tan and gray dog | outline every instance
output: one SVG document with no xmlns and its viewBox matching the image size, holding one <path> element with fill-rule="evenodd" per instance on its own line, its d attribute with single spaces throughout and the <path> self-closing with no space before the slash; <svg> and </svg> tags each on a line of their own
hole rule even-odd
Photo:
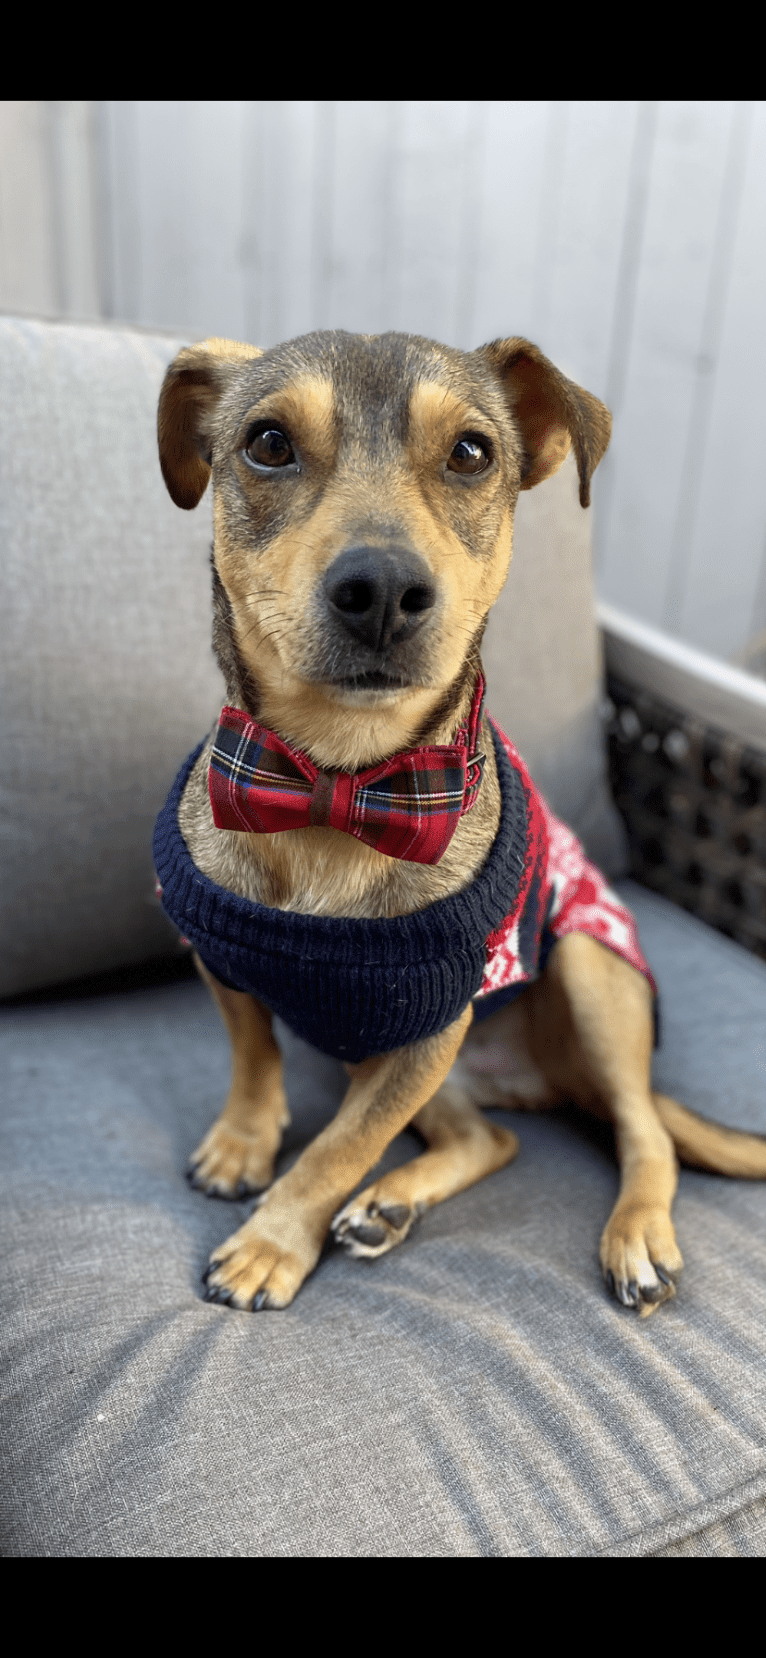
<svg viewBox="0 0 766 1658">
<path fill-rule="evenodd" d="M 573 446 L 585 507 L 591 477 L 609 442 L 611 419 L 602 402 L 564 378 L 533 344 L 504 339 L 467 354 L 410 335 L 359 336 L 316 333 L 268 351 L 215 338 L 181 352 L 167 371 L 158 409 L 162 473 L 175 504 L 194 509 L 212 477 L 214 492 L 214 641 L 230 704 L 258 721 L 331 777 L 374 766 L 415 745 L 451 745 L 469 716 L 484 625 L 508 575 L 517 495 L 553 474 Z M 521 996 L 475 1025 L 471 1000 L 437 1033 L 349 1065 L 350 1086 L 335 1118 L 276 1182 L 274 1166 L 288 1112 L 269 1005 L 217 978 L 196 958 L 232 1038 L 233 1080 L 224 1109 L 192 1157 L 193 1184 L 222 1198 L 264 1193 L 251 1218 L 212 1254 L 206 1296 L 240 1308 L 286 1308 L 316 1264 L 330 1228 L 351 1253 L 376 1256 L 399 1244 L 421 1212 L 507 1164 L 519 1150 L 516 1135 L 481 1115 L 482 1104 L 536 1108 L 571 1100 L 613 1122 L 621 1171 L 619 1197 L 601 1239 L 601 1268 L 612 1292 L 645 1315 L 673 1294 L 682 1263 L 671 1219 L 679 1158 L 699 1167 L 749 1178 L 766 1178 L 766 1141 L 712 1125 L 650 1087 L 654 997 L 647 977 L 583 931 L 561 937 Z M 494 849 L 502 814 L 497 752 L 486 729 L 482 784 L 437 863 L 407 862 L 319 820 L 287 832 L 251 833 L 215 826 L 208 785 L 213 733 L 193 764 L 179 800 L 177 822 L 196 871 L 225 892 L 271 913 L 368 921 L 422 915 L 476 881 Z M 425 1141 L 424 1153 L 348 1199 L 406 1124 Z"/>
</svg>

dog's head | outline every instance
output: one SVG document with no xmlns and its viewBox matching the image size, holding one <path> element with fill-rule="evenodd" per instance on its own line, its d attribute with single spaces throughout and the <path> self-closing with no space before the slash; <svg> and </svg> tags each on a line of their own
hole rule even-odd
<svg viewBox="0 0 766 1658">
<path fill-rule="evenodd" d="M 227 653 L 219 635 L 227 631 L 239 671 L 239 691 L 267 721 L 330 765 L 341 731 L 357 765 L 409 741 L 436 710 L 458 701 L 475 671 L 486 618 L 506 579 L 512 550 L 513 516 L 518 494 L 553 474 L 574 446 L 583 507 L 588 505 L 591 475 L 608 445 L 612 420 L 603 403 L 568 380 L 529 341 L 509 338 L 466 354 L 408 334 L 365 336 L 331 332 L 311 334 L 266 351 L 215 339 L 181 351 L 166 373 L 159 404 L 159 445 L 163 476 L 174 502 L 187 510 L 196 506 L 213 475 L 219 654 L 229 678 Z"/>
</svg>

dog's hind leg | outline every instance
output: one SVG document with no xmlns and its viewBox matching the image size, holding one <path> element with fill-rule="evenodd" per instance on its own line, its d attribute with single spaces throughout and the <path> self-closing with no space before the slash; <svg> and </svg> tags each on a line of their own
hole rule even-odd
<svg viewBox="0 0 766 1658">
<path fill-rule="evenodd" d="M 192 1185 L 212 1196 L 238 1199 L 250 1193 L 262 1191 L 273 1180 L 275 1160 L 283 1132 L 290 1120 L 282 1079 L 282 1059 L 272 1032 L 272 1015 L 252 996 L 224 987 L 209 973 L 195 954 L 195 965 L 215 1000 L 228 1031 L 232 1049 L 232 1079 L 229 1094 L 222 1112 L 190 1158 L 187 1177 Z"/>
<path fill-rule="evenodd" d="M 646 1315 L 675 1293 L 675 1280 L 683 1266 L 670 1215 L 679 1175 L 673 1138 L 663 1123 L 650 1087 L 652 1040 L 652 991 L 646 979 L 612 951 L 583 934 L 572 933 L 557 941 L 542 977 L 529 990 L 531 1055 L 560 1096 L 613 1120 L 620 1166 L 620 1188 L 617 1202 L 602 1235 L 599 1259 L 608 1285 L 622 1303 Z"/>
<path fill-rule="evenodd" d="M 472 1185 L 511 1162 L 520 1148 L 515 1133 L 486 1119 L 471 1098 L 470 1084 L 458 1073 L 447 1080 L 410 1123 L 425 1140 L 427 1150 L 400 1168 L 390 1171 L 351 1200 L 332 1221 L 334 1238 L 353 1256 L 372 1258 L 384 1254 L 403 1241 L 422 1212 Z"/>
</svg>

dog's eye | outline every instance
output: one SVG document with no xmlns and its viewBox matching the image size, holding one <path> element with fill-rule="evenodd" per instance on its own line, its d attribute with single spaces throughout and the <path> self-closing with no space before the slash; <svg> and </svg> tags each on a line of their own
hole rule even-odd
<svg viewBox="0 0 766 1658">
<path fill-rule="evenodd" d="M 247 453 L 250 459 L 258 465 L 273 468 L 283 467 L 293 462 L 295 458 L 291 443 L 285 433 L 279 427 L 270 427 L 255 433 L 247 447 Z"/>
<path fill-rule="evenodd" d="M 490 463 L 490 455 L 485 445 L 474 437 L 465 436 L 460 439 L 454 447 L 447 463 L 449 469 L 462 474 L 476 474 L 485 470 Z"/>
</svg>

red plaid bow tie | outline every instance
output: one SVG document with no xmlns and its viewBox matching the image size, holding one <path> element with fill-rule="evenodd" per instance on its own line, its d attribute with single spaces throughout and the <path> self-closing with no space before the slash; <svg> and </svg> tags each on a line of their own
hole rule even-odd
<svg viewBox="0 0 766 1658">
<path fill-rule="evenodd" d="M 215 824 L 220 829 L 268 833 L 309 826 L 331 826 L 353 835 L 388 856 L 428 864 L 439 863 L 461 817 L 477 799 L 485 756 L 476 752 L 486 683 L 479 675 L 468 721 L 459 730 L 453 745 L 421 748 L 398 754 L 376 766 L 354 774 L 319 769 L 302 751 L 295 749 L 241 710 L 227 706 L 222 712 L 209 766 L 209 790 Z"/>
</svg>

